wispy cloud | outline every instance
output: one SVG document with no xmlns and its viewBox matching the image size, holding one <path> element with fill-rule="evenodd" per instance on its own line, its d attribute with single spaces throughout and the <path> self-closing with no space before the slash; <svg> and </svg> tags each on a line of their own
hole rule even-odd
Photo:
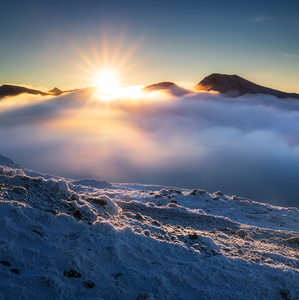
<svg viewBox="0 0 299 300">
<path fill-rule="evenodd" d="M 253 17 L 253 22 L 264 22 L 270 19 L 268 18 L 270 17 L 268 17 L 264 15 L 257 15 Z"/>
<path fill-rule="evenodd" d="M 288 58 L 293 58 L 294 59 L 299 57 L 298 55 L 291 54 L 285 53 L 278 53 L 282 56 Z"/>
</svg>

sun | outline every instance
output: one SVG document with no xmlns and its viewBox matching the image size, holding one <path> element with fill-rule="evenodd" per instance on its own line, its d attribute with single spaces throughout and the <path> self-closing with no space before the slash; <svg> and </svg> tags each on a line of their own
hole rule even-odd
<svg viewBox="0 0 299 300">
<path fill-rule="evenodd" d="M 96 86 L 105 94 L 110 94 L 114 92 L 118 89 L 118 83 L 119 85 L 118 79 L 116 73 L 110 70 L 104 70 L 97 73 L 94 78 L 94 84 L 92 84 Z"/>
</svg>

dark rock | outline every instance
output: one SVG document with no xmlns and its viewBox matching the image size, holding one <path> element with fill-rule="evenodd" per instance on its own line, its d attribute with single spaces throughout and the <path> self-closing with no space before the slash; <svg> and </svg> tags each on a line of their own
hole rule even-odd
<svg viewBox="0 0 299 300">
<path fill-rule="evenodd" d="M 39 231 L 34 229 L 34 230 L 31 231 L 41 236 L 43 236 L 43 234 L 39 232 Z"/>
<path fill-rule="evenodd" d="M 79 200 L 79 196 L 77 194 L 73 194 L 69 197 L 71 198 L 69 199 L 74 201 L 75 200 Z"/>
<path fill-rule="evenodd" d="M 156 198 L 162 198 L 163 196 L 159 194 L 157 194 L 153 197 Z"/>
<path fill-rule="evenodd" d="M 73 270 L 69 270 L 71 271 L 64 271 L 63 274 L 64 276 L 72 278 L 79 278 L 83 276 L 78 272 Z"/>
<path fill-rule="evenodd" d="M 12 272 L 16 274 L 20 274 L 19 270 L 17 269 L 11 269 L 11 273 Z"/>
<path fill-rule="evenodd" d="M 245 230 L 241 229 L 236 232 L 236 233 L 239 237 L 244 238 L 249 235 Z"/>
<path fill-rule="evenodd" d="M 219 195 L 224 195 L 223 192 L 219 191 L 218 191 L 214 194 Z"/>
<path fill-rule="evenodd" d="M 83 282 L 83 287 L 88 288 L 86 289 L 90 289 L 94 287 L 95 285 L 95 283 L 90 280 L 87 280 Z"/>
<path fill-rule="evenodd" d="M 280 291 L 280 295 L 281 294 L 283 299 L 286 300 L 294 300 L 295 298 L 293 293 L 288 289 L 284 289 Z"/>
<path fill-rule="evenodd" d="M 247 94 L 247 93 L 252 94 L 263 94 L 275 96 L 278 98 L 294 98 L 299 99 L 299 94 L 291 93 L 287 93 L 258 85 L 243 78 L 236 75 L 230 75 L 214 73 L 206 77 L 197 85 L 194 88 L 198 90 L 211 91 L 215 91 L 233 97 L 238 97 Z"/>
<path fill-rule="evenodd" d="M 207 192 L 205 190 L 195 189 L 193 189 L 190 193 L 190 195 L 196 196 L 205 194 Z"/>
<path fill-rule="evenodd" d="M 82 217 L 82 215 L 79 209 L 76 209 L 74 212 L 74 217 L 78 219 L 81 219 Z"/>
<path fill-rule="evenodd" d="M 173 203 L 177 204 L 177 200 L 171 200 L 171 203 Z"/>
<path fill-rule="evenodd" d="M 198 238 L 198 237 L 197 233 L 193 233 L 188 235 L 190 239 L 192 239 L 193 240 Z"/>
<path fill-rule="evenodd" d="M 113 276 L 116 278 L 120 277 L 120 276 L 124 274 L 122 273 L 117 273 Z"/>
<path fill-rule="evenodd" d="M 6 261 L 0 261 L 0 263 L 4 265 L 9 267 L 10 266 L 12 265 L 8 262 Z"/>
<path fill-rule="evenodd" d="M 135 216 L 138 220 L 139 219 L 143 220 L 144 218 L 140 213 L 136 213 Z"/>
<path fill-rule="evenodd" d="M 102 197 L 98 198 L 94 198 L 90 197 L 91 198 L 87 198 L 87 200 L 91 201 L 96 204 L 103 205 L 103 206 L 108 204 L 107 198 L 106 200 L 104 197 L 100 198 Z"/>
</svg>

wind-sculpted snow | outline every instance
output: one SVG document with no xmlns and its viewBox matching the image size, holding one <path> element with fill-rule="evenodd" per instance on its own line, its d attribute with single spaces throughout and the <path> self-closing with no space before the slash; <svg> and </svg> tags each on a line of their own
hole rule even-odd
<svg viewBox="0 0 299 300">
<path fill-rule="evenodd" d="M 295 208 L 284 208 L 256 202 L 242 197 L 226 195 L 220 191 L 209 193 L 201 189 L 187 189 L 136 184 L 110 184 L 92 180 L 71 180 L 40 175 L 31 178 L 17 163 L 14 169 L 11 162 L 9 167 L 1 164 L 0 186 L 0 299 L 129 299 L 220 299 L 278 299 L 294 299 L 299 292 L 299 244 L 298 225 L 299 211 Z"/>
</svg>

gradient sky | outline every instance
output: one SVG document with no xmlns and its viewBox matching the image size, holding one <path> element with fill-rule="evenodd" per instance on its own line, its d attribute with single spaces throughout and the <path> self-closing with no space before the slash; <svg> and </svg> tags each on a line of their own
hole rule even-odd
<svg viewBox="0 0 299 300">
<path fill-rule="evenodd" d="M 225 1 L 221 0 L 207 1 L 193 0 L 182 1 L 168 0 L 134 1 L 66 0 L 62 1 L 52 0 L 15 1 L 11 0 L 1 4 L 0 17 L 0 83 L 11 83 L 31 85 L 37 88 L 50 89 L 56 86 L 63 89 L 81 88 L 91 83 L 91 77 L 85 72 L 93 66 L 101 69 L 104 61 L 111 65 L 113 60 L 117 63 L 123 62 L 120 76 L 123 85 L 151 84 L 160 81 L 191 82 L 197 83 L 204 77 L 215 72 L 230 74 L 237 74 L 259 84 L 289 92 L 299 92 L 299 2 L 290 0 L 286 1 Z"/>
</svg>

